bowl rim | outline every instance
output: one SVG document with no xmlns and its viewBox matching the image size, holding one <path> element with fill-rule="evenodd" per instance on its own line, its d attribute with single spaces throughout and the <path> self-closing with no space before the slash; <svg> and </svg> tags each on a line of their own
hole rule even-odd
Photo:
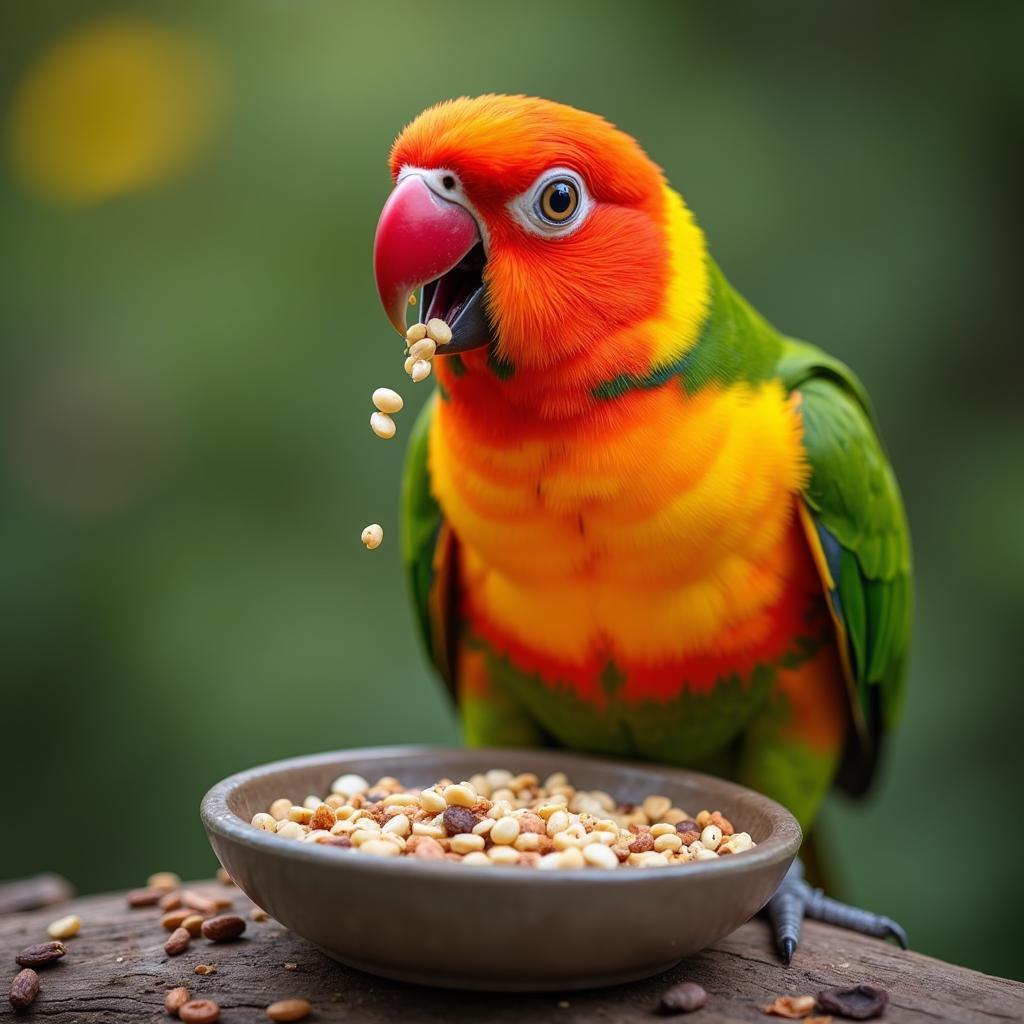
<svg viewBox="0 0 1024 1024">
<path fill-rule="evenodd" d="M 332 847 L 315 843 L 285 842 L 247 822 L 228 807 L 228 799 L 242 784 L 282 771 L 320 767 L 340 761 L 371 757 L 398 761 L 409 756 L 480 756 L 483 761 L 509 755 L 549 755 L 556 751 L 540 748 L 506 747 L 454 747 L 427 743 L 355 748 L 309 754 L 270 762 L 237 772 L 214 785 L 203 798 L 199 810 L 208 834 L 278 857 L 286 861 L 325 865 L 340 865 L 339 869 L 389 877 L 461 878 L 469 885 L 500 881 L 503 885 L 518 882 L 531 886 L 539 885 L 595 883 L 622 885 L 636 879 L 685 881 L 706 878 L 709 872 L 744 874 L 795 856 L 802 842 L 802 831 L 795 817 L 781 804 L 749 787 L 712 775 L 653 762 L 625 760 L 559 750 L 556 754 L 570 766 L 591 764 L 686 776 L 699 783 L 705 779 L 761 806 L 774 819 L 770 836 L 752 849 L 733 856 L 679 866 L 628 871 L 598 871 L 582 867 L 547 871 L 525 870 L 516 866 L 495 864 L 486 871 L 471 871 L 447 861 L 407 857 L 347 857 Z"/>
</svg>

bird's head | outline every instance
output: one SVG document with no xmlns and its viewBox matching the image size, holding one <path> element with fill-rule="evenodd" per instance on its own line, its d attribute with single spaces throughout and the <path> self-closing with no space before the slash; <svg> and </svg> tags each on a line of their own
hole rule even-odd
<svg viewBox="0 0 1024 1024">
<path fill-rule="evenodd" d="M 567 358 L 594 341 L 594 331 L 608 332 L 652 316 L 664 305 L 673 262 L 668 191 L 661 170 L 630 137 L 599 116 L 550 101 L 519 96 L 490 95 L 449 101 L 427 110 L 406 127 L 393 146 L 389 165 L 396 185 L 380 216 L 373 257 L 379 294 L 392 325 L 404 334 L 410 295 L 422 288 L 419 318 L 441 317 L 451 325 L 454 340 L 439 355 L 495 343 L 503 357 L 518 365 L 539 367 Z"/>
</svg>

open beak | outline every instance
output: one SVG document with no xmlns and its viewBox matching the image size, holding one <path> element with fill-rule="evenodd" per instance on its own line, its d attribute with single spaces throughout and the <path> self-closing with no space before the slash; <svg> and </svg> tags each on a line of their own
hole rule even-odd
<svg viewBox="0 0 1024 1024">
<path fill-rule="evenodd" d="M 419 309 L 421 322 L 437 317 L 447 322 L 452 331 L 452 341 L 438 350 L 438 355 L 465 351 L 491 342 L 491 328 L 484 310 L 485 286 L 482 275 L 486 259 L 477 223 L 467 209 L 436 194 L 415 172 L 404 178 L 394 189 L 380 215 L 374 243 L 374 268 L 379 296 L 393 327 L 404 336 L 410 295 L 423 288 Z"/>
</svg>

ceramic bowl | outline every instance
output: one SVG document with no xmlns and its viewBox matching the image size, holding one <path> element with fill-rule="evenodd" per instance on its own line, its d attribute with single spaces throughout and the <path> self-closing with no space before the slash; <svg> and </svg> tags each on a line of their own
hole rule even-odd
<svg viewBox="0 0 1024 1024">
<path fill-rule="evenodd" d="M 513 991 L 583 988 L 615 984 L 655 974 L 730 933 L 765 905 L 796 855 L 802 838 L 798 823 L 781 805 L 751 790 L 708 775 L 644 763 L 615 761 L 551 750 L 460 749 L 402 746 L 325 753 L 269 764 L 234 775 L 213 787 L 202 802 L 202 817 L 216 856 L 246 894 L 283 924 L 344 964 L 384 977 L 435 986 Z M 714 861 L 651 869 L 541 871 L 515 867 L 464 867 L 454 862 L 365 856 L 345 849 L 284 839 L 251 826 L 251 817 L 281 795 L 300 802 L 309 793 L 326 795 L 334 778 L 350 771 L 371 780 L 388 775 L 422 788 L 445 776 L 460 781 L 493 767 L 540 776 L 563 770 L 577 788 L 605 790 L 621 802 L 638 802 L 649 794 L 664 794 L 692 814 L 703 808 L 718 809 L 758 844 L 754 849 Z"/>
</svg>

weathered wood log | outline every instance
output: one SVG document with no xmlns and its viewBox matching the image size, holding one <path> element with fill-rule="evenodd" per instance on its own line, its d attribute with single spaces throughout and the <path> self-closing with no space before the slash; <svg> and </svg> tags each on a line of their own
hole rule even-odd
<svg viewBox="0 0 1024 1024">
<path fill-rule="evenodd" d="M 71 899 L 74 895 L 74 889 L 66 879 L 56 874 L 44 873 L 29 878 L 0 883 L 0 915 L 22 912 L 54 905 Z"/>
<path fill-rule="evenodd" d="M 495 1024 L 585 1024 L 652 1024 L 662 991 L 677 982 L 691 979 L 708 990 L 708 1003 L 695 1019 L 704 1022 L 771 1021 L 760 1010 L 777 995 L 815 993 L 827 987 L 868 983 L 887 989 L 891 1002 L 883 1020 L 894 1023 L 951 1020 L 964 1023 L 1024 1020 L 1024 984 L 988 976 L 811 921 L 805 924 L 803 940 L 791 968 L 782 967 L 773 951 L 766 923 L 754 920 L 714 947 L 683 962 L 659 977 L 613 989 L 537 995 L 482 994 L 429 989 L 381 980 L 344 967 L 274 921 L 249 921 L 252 905 L 239 890 L 208 882 L 193 887 L 205 893 L 233 897 L 234 910 L 248 919 L 244 937 L 218 945 L 196 938 L 183 956 L 167 957 L 163 947 L 169 933 L 160 926 L 158 908 L 129 909 L 123 893 L 82 898 L 55 910 L 39 910 L 0 918 L 0 962 L 6 963 L 0 1018 L 75 1022 L 168 1020 L 162 1004 L 166 990 L 184 984 L 195 997 L 211 998 L 221 1006 L 223 1022 L 266 1020 L 262 1010 L 274 1000 L 302 996 L 314 1005 L 312 1020 L 368 1024 L 407 1022 Z M 40 969 L 40 996 L 29 1010 L 15 1013 L 6 1001 L 7 987 L 18 970 L 13 958 L 22 947 L 46 940 L 46 926 L 52 918 L 74 912 L 84 921 L 80 934 L 68 942 L 68 955 L 51 967 Z M 610 924 L 608 942 L 629 942 L 629 936 Z M 193 970 L 200 963 L 217 965 L 215 974 L 198 977 Z M 380 924 L 381 928 L 401 928 L 400 920 Z M 515 938 L 510 936 L 508 956 L 515 956 Z M 465 916 L 461 924 L 472 928 L 472 916 Z"/>
</svg>

